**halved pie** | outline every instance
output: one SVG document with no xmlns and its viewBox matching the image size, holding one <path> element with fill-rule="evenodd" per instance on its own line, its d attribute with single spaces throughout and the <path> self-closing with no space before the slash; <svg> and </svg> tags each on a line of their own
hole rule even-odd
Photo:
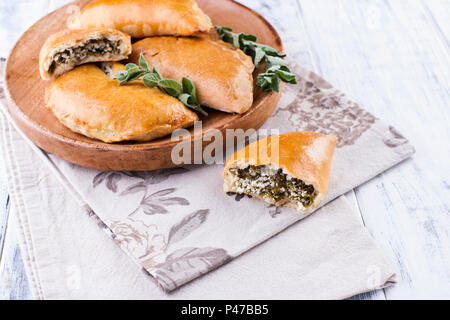
<svg viewBox="0 0 450 320">
<path fill-rule="evenodd" d="M 56 33 L 50 36 L 46 41 L 41 49 L 39 60 L 40 72 L 42 79 L 47 80 L 58 76 L 68 71 L 81 64 L 93 62 L 110 61 L 119 61 L 127 58 L 131 51 L 131 40 L 130 36 L 117 30 L 106 28 L 93 28 L 95 29 L 77 30 L 71 30 L 67 29 Z"/>
<path fill-rule="evenodd" d="M 312 132 L 292 132 L 262 139 L 257 141 L 238 151 L 227 160 L 223 174 L 224 182 L 224 191 L 250 195 L 256 197 L 276 206 L 286 206 L 294 208 L 303 213 L 308 213 L 314 210 L 325 196 L 330 174 L 331 162 L 336 143 L 336 137 Z"/>
</svg>

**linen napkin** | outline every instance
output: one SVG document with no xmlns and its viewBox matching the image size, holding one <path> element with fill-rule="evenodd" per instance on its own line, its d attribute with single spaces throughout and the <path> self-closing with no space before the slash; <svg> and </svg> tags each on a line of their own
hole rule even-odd
<svg viewBox="0 0 450 320">
<path fill-rule="evenodd" d="M 60 178 L 83 202 L 88 203 L 90 215 L 96 218 L 104 230 L 166 291 L 171 291 L 199 276 L 226 263 L 305 217 L 288 208 L 275 208 L 253 199 L 239 196 L 225 196 L 221 190 L 221 172 L 223 167 L 219 165 L 188 167 L 142 173 L 128 172 L 102 172 L 77 166 L 50 155 L 50 160 L 55 172 L 60 173 Z M 264 128 L 282 128 L 283 132 L 299 130 L 309 130 L 333 134 L 339 137 L 338 148 L 334 157 L 330 184 L 326 203 L 410 156 L 415 151 L 407 140 L 394 129 L 367 112 L 321 78 L 297 65 L 291 63 L 291 67 L 300 77 L 299 85 L 286 87 L 278 108 L 266 124 Z M 336 209 L 331 203 L 320 210 L 329 215 L 335 214 Z"/>
<path fill-rule="evenodd" d="M 332 215 L 322 209 L 311 216 L 220 268 L 166 295 L 161 290 L 97 227 L 98 219 L 89 216 L 89 210 L 66 190 L 61 184 L 53 167 L 47 165 L 46 155 L 20 136 L 0 112 L 0 137 L 13 203 L 9 228 L 17 227 L 21 251 L 31 291 L 34 297 L 40 299 L 337 299 L 350 297 L 356 294 L 386 287 L 395 283 L 394 270 L 362 224 L 358 213 L 350 208 L 345 197 L 341 197 L 329 204 Z"/>
</svg>

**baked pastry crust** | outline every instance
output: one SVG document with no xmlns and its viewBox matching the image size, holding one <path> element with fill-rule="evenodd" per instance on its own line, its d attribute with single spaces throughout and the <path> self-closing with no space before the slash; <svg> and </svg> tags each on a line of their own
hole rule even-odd
<svg viewBox="0 0 450 320">
<path fill-rule="evenodd" d="M 231 173 L 230 169 L 235 168 L 243 169 L 249 166 L 264 166 L 270 169 L 280 170 L 290 178 L 300 179 L 308 185 L 312 185 L 316 194 L 311 204 L 305 207 L 301 203 L 287 199 L 282 200 L 278 202 L 256 194 L 250 193 L 253 196 L 278 206 L 283 205 L 294 208 L 303 213 L 308 213 L 314 210 L 323 199 L 326 193 L 330 174 L 331 162 L 337 140 L 335 136 L 327 135 L 311 132 L 292 132 L 259 140 L 238 151 L 227 160 L 223 174 L 225 192 L 239 192 L 239 188 L 236 184 L 236 176 Z"/>
<path fill-rule="evenodd" d="M 67 29 L 52 35 L 47 39 L 40 51 L 39 64 L 41 77 L 45 80 L 49 80 L 62 74 L 72 69 L 76 66 L 85 63 L 107 61 L 119 61 L 127 58 L 131 51 L 131 40 L 130 36 L 117 30 L 106 28 L 95 28 L 84 30 L 71 30 Z M 97 50 L 103 44 L 104 46 L 106 42 L 111 44 L 111 50 L 97 51 L 87 54 L 89 44 L 92 50 Z M 67 63 L 58 64 L 56 60 L 58 56 L 67 57 Z M 74 53 L 76 50 L 80 50 L 78 57 L 82 59 L 75 58 Z"/>
<path fill-rule="evenodd" d="M 192 126 L 198 119 L 196 114 L 188 109 L 179 101 L 156 88 L 148 88 L 140 81 L 134 81 L 120 87 L 118 81 L 111 79 L 94 64 L 87 64 L 76 68 L 55 79 L 46 89 L 45 99 L 46 107 L 50 109 L 58 119 L 62 123 L 73 131 L 108 143 L 128 140 L 147 141 L 167 135 L 177 129 Z M 115 63 L 114 70 L 124 69 L 123 65 Z"/>
<path fill-rule="evenodd" d="M 82 9 L 79 15 L 72 20 L 69 24 L 69 29 L 83 29 L 95 27 L 108 27 L 117 29 L 129 34 L 134 38 L 140 38 L 159 35 L 194 36 L 208 33 L 214 28 L 210 19 L 198 6 L 194 0 L 98 0 L 89 4 Z"/>
<path fill-rule="evenodd" d="M 163 77 L 181 81 L 182 77 L 188 77 L 196 86 L 198 98 L 201 104 L 217 110 L 233 113 L 244 113 L 249 110 L 253 103 L 253 79 L 252 74 L 254 66 L 251 58 L 229 44 L 222 41 L 202 38 L 153 37 L 136 42 L 133 46 L 133 50 L 130 60 L 137 63 L 141 52 L 148 62 L 155 61 Z"/>
</svg>

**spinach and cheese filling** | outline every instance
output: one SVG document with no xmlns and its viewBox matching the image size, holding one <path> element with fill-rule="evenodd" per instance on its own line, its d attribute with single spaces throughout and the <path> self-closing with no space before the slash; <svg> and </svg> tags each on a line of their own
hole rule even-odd
<svg viewBox="0 0 450 320">
<path fill-rule="evenodd" d="M 52 72 L 61 65 L 77 65 L 81 63 L 89 57 L 99 57 L 115 55 L 120 55 L 122 50 L 122 40 L 112 40 L 105 38 L 94 38 L 86 40 L 75 46 L 65 48 L 60 51 L 55 52 L 51 58 L 51 63 L 48 70 Z"/>
<path fill-rule="evenodd" d="M 317 193 L 314 186 L 307 184 L 301 180 L 284 173 L 282 169 L 276 169 L 265 166 L 258 166 L 250 165 L 244 168 L 233 167 L 228 170 L 233 175 L 233 184 L 237 192 L 241 193 L 257 195 L 262 198 L 274 204 L 282 204 L 286 202 L 293 201 L 300 203 L 305 209 L 314 203 Z"/>
<path fill-rule="evenodd" d="M 118 70 L 114 70 L 114 62 L 108 61 L 107 62 L 103 62 L 97 63 L 97 66 L 111 79 L 116 79 L 117 73 Z"/>
</svg>

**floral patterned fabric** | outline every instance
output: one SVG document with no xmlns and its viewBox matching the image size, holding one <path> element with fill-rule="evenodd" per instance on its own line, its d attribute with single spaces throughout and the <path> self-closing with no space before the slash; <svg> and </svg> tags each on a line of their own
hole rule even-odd
<svg viewBox="0 0 450 320">
<path fill-rule="evenodd" d="M 66 182 L 89 206 L 88 213 L 103 230 L 165 291 L 171 291 L 196 278 L 224 264 L 278 233 L 289 226 L 306 217 L 290 208 L 277 208 L 250 197 L 232 194 L 224 194 L 222 190 L 222 165 L 189 166 L 150 172 L 104 172 L 77 166 L 50 155 L 52 161 Z M 282 132 L 310 130 L 337 135 L 339 143 L 333 161 L 330 182 L 325 204 L 412 155 L 414 150 L 407 140 L 393 128 L 363 109 L 320 77 L 291 62 L 291 67 L 298 75 L 299 83 L 294 86 L 285 86 L 278 108 L 263 127 L 267 129 L 276 128 Z M 324 210 L 331 210 L 333 206 L 324 206 Z"/>
</svg>

